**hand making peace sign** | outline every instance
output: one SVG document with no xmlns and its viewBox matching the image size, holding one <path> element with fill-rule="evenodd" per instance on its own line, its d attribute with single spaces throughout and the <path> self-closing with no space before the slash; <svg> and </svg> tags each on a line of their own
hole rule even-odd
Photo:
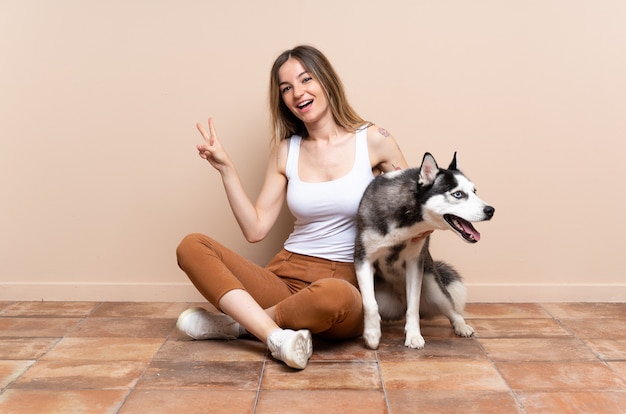
<svg viewBox="0 0 626 414">
<path fill-rule="evenodd" d="M 197 122 L 196 126 L 204 140 L 204 144 L 197 144 L 197 149 L 201 158 L 206 159 L 213 167 L 219 171 L 226 166 L 231 164 L 230 158 L 222 146 L 217 136 L 212 118 L 208 118 L 209 133 L 207 133 L 201 124 Z"/>
</svg>

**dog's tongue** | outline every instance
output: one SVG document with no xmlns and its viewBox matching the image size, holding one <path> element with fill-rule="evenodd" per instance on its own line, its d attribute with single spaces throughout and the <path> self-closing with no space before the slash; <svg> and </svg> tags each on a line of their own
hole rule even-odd
<svg viewBox="0 0 626 414">
<path fill-rule="evenodd" d="M 460 224 L 462 225 L 464 231 L 472 237 L 475 241 L 479 241 L 480 239 L 480 233 L 473 227 L 471 223 L 464 220 L 460 220 Z"/>
</svg>

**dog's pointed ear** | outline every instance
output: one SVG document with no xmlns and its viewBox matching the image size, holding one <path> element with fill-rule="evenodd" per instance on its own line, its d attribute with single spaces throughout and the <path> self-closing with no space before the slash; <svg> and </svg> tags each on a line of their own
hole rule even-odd
<svg viewBox="0 0 626 414">
<path fill-rule="evenodd" d="M 420 168 L 419 183 L 421 185 L 429 185 L 433 183 L 439 171 L 439 168 L 434 158 L 431 154 L 427 152 L 423 158 L 422 164 Z"/>
<path fill-rule="evenodd" d="M 453 157 L 453 158 L 448 168 L 449 170 L 453 170 L 457 171 L 459 170 L 457 160 L 457 156 L 456 158 L 457 153 L 455 150 Z"/>
</svg>

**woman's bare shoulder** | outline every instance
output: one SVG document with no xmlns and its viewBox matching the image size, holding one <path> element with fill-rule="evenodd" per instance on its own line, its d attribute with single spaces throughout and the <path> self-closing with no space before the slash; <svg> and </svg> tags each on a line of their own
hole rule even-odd
<svg viewBox="0 0 626 414">
<path fill-rule="evenodd" d="M 406 161 L 395 138 L 388 130 L 382 127 L 373 124 L 368 127 L 367 134 L 368 148 L 373 166 L 377 167 L 384 172 L 387 172 L 399 168 L 407 168 Z"/>
<path fill-rule="evenodd" d="M 279 172 L 284 175 L 286 174 L 286 167 L 290 138 L 283 140 L 276 144 L 273 144 L 271 152 L 270 159 L 273 159 L 276 164 L 276 167 Z"/>
</svg>

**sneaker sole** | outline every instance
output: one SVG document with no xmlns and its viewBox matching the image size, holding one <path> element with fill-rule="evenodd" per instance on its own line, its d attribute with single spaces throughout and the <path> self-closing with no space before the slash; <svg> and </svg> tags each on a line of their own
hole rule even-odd
<svg viewBox="0 0 626 414">
<path fill-rule="evenodd" d="M 299 369 L 305 369 L 312 354 L 312 338 L 310 332 L 307 330 L 301 330 L 296 333 L 291 341 L 291 345 L 287 347 L 295 351 L 289 355 L 284 355 L 285 359 L 284 362 L 292 368 Z"/>
<path fill-rule="evenodd" d="M 310 359 L 313 353 L 312 336 L 311 332 L 308 330 L 304 330 L 303 335 L 304 335 L 307 346 L 306 352 L 307 356 L 307 359 Z"/>
</svg>

